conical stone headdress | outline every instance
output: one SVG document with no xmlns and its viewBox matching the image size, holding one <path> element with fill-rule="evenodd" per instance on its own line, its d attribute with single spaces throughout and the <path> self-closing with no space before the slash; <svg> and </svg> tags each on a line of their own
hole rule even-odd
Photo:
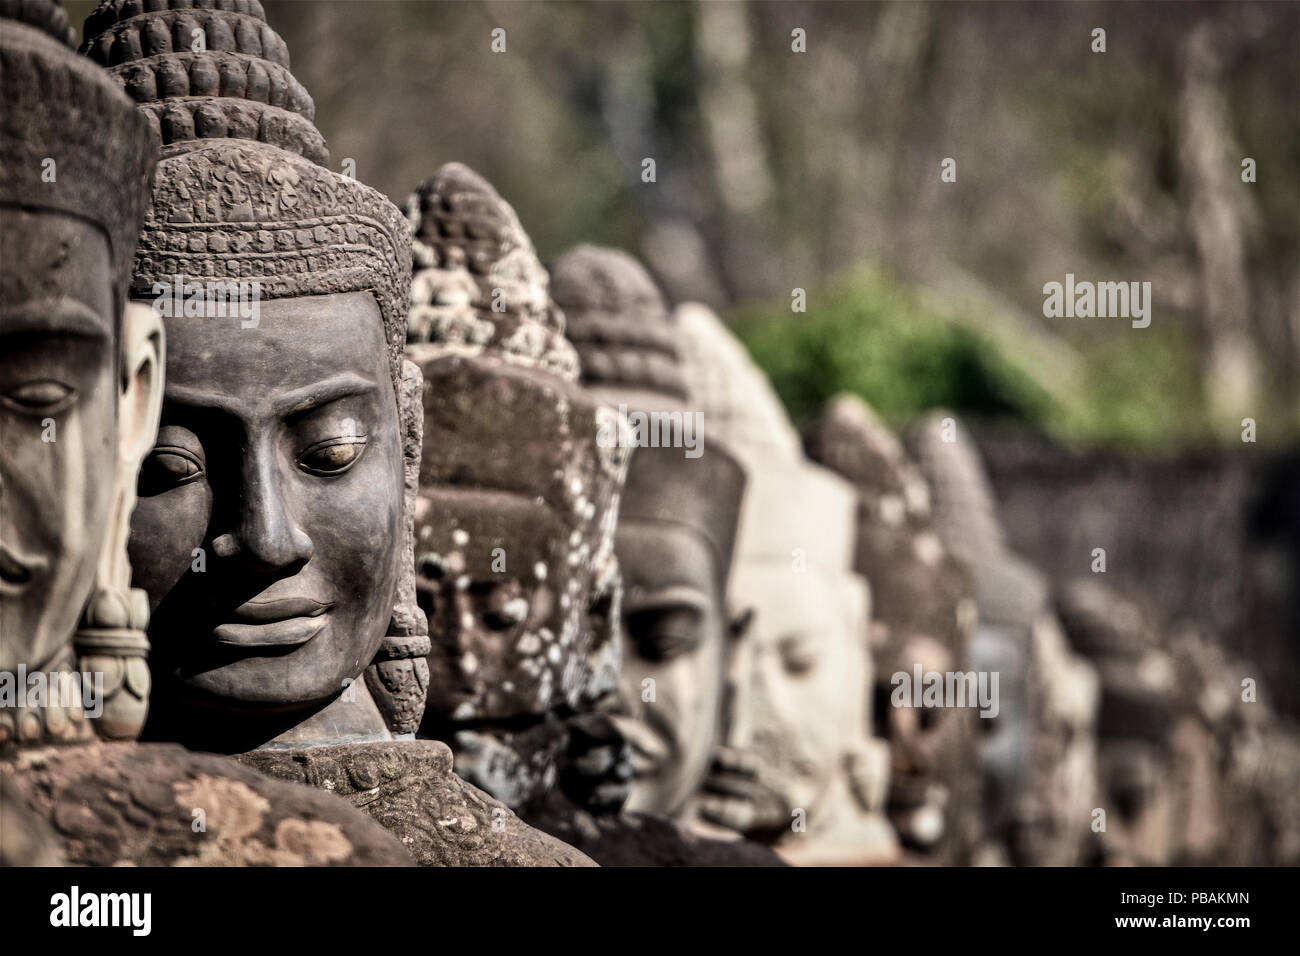
<svg viewBox="0 0 1300 956">
<path fill-rule="evenodd" d="M 414 270 L 408 337 L 411 342 L 425 342 L 548 372 L 570 382 L 578 378 L 578 357 L 565 335 L 565 317 L 551 301 L 548 276 L 516 214 L 487 181 L 462 163 L 448 163 L 416 188 L 407 203 L 407 217 L 411 227 Z"/>
<path fill-rule="evenodd" d="M 261 298 L 268 299 L 362 291 L 374 292 L 383 314 L 396 392 L 399 388 L 409 276 L 409 235 L 399 210 L 376 190 L 327 169 L 328 149 L 315 125 L 312 98 L 290 73 L 287 47 L 268 24 L 259 0 L 213 0 L 201 6 L 190 0 L 104 0 L 87 20 L 82 51 L 114 75 L 155 130 L 163 148 L 151 204 L 139 241 L 132 286 L 134 296 L 150 296 L 155 282 L 169 283 L 179 274 L 190 280 L 256 280 Z"/>
<path fill-rule="evenodd" d="M 76 39 L 63 8 L 52 0 L 0 0 L 0 93 L 4 103 L 0 116 L 0 204 L 52 210 L 92 222 L 107 235 L 120 293 L 126 289 L 149 181 L 157 154 L 148 141 L 147 124 L 104 71 L 74 54 L 72 46 Z"/>
<path fill-rule="evenodd" d="M 580 245 L 562 254 L 552 267 L 551 295 L 566 317 L 568 338 L 576 345 L 581 365 L 581 381 L 598 399 L 636 415 L 694 416 L 699 411 L 690 400 L 679 345 L 680 333 L 660 291 L 645 268 L 631 255 L 616 249 Z M 701 443 L 695 457 L 688 457 L 684 448 L 638 442 L 630 463 L 620 505 L 620 519 L 682 525 L 702 536 L 713 552 L 720 586 L 725 587 L 733 552 L 745 482 L 744 469 L 721 445 L 708 442 L 708 418 L 702 414 L 694 435 Z"/>
<path fill-rule="evenodd" d="M 860 397 L 846 394 L 833 397 L 811 428 L 808 442 L 811 457 L 852 482 L 859 494 L 854 568 L 871 582 L 873 601 L 873 646 L 883 670 L 892 673 L 898 669 L 900 646 L 913 634 L 925 634 L 943 643 L 960 662 L 965 654 L 966 637 L 974 625 L 974 589 L 965 566 L 948 551 L 931 525 L 929 487 L 893 432 Z"/>
<path fill-rule="evenodd" d="M 850 572 L 856 497 L 850 485 L 837 475 L 805 460 L 799 437 L 766 376 L 761 372 L 736 338 L 710 309 L 692 302 L 678 307 L 675 314 L 681 332 L 689 392 L 705 417 L 711 440 L 722 442 L 742 463 L 749 479 L 736 559 L 789 561 L 794 547 L 805 551 L 810 564 L 838 574 Z"/>
<path fill-rule="evenodd" d="M 1027 628 L 1048 606 L 1048 583 L 1044 575 L 1011 552 L 998 516 L 993 492 L 978 453 L 963 424 L 941 411 L 928 415 L 916 429 L 912 441 L 919 465 L 931 487 L 936 530 L 950 550 L 968 565 L 975 580 L 980 617 L 984 620 L 1007 623 Z"/>
<path fill-rule="evenodd" d="M 636 259 L 620 250 L 581 244 L 563 254 L 553 265 L 551 281 L 552 297 L 566 315 L 568 339 L 575 344 L 580 358 L 583 383 L 596 390 L 605 387 L 620 393 L 637 392 L 653 393 L 679 403 L 687 398 L 687 386 L 681 363 L 677 329 L 669 314 L 663 297 L 650 275 Z"/>
<path fill-rule="evenodd" d="M 701 304 L 687 303 L 676 308 L 675 317 L 680 330 L 689 390 L 695 403 L 705 412 L 714 432 L 736 448 L 763 449 L 766 457 L 796 463 L 802 456 L 801 441 L 766 376 L 759 370 L 742 345 L 711 310 Z"/>
<path fill-rule="evenodd" d="M 420 473 L 420 506 L 417 515 L 417 561 L 423 572 L 436 651 L 430 658 L 434 685 L 463 692 L 466 701 L 441 717 L 461 721 L 537 715 L 562 707 L 577 710 L 615 685 L 618 665 L 616 564 L 613 558 L 613 535 L 628 452 L 618 439 L 618 415 L 578 386 L 578 356 L 564 334 L 565 317 L 551 300 L 548 277 L 515 213 L 487 181 L 463 165 L 450 162 L 417 187 L 407 203 L 416 272 L 412 287 L 408 353 L 425 375 L 425 451 Z M 467 631 L 451 597 L 436 584 L 447 574 L 462 575 L 469 596 L 484 590 L 482 613 L 469 615 L 479 629 Z M 605 595 L 614 602 L 601 627 L 592 626 L 591 610 Z M 506 559 L 507 574 L 488 572 L 495 553 Z M 474 779 L 509 802 L 488 779 Z M 430 718 L 435 718 L 435 693 L 430 693 Z M 456 650 L 458 640 L 469 646 L 470 654 Z"/>
</svg>

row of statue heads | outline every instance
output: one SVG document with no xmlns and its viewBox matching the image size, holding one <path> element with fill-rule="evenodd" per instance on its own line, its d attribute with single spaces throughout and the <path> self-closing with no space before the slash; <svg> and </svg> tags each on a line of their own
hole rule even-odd
<svg viewBox="0 0 1300 956">
<path fill-rule="evenodd" d="M 956 421 L 938 414 L 917 429 L 914 458 L 860 399 L 837 398 L 802 439 L 745 349 L 706 307 L 668 304 L 643 266 L 622 251 L 579 245 L 544 268 L 512 207 L 475 171 L 450 162 L 414 189 L 404 213 L 371 187 L 331 171 L 310 95 L 290 73 L 287 49 L 255 0 L 104 0 L 86 22 L 80 52 L 58 3 L 0 0 L 0 86 L 6 147 L 0 159 L 0 672 L 52 675 L 39 705 L 0 707 L 0 782 L 16 808 L 4 855 L 16 861 L 574 865 L 597 863 L 891 863 L 914 854 L 938 862 L 1082 862 L 1093 850 L 1099 671 L 1064 641 L 1042 577 L 1009 552 L 975 450 Z M 999 671 L 1000 715 L 893 705 L 895 674 Z M 214 317 L 158 307 L 170 289 L 231 287 L 256 289 L 256 315 Z M 1157 703 L 1167 727 L 1179 705 L 1171 691 L 1133 686 L 1130 697 Z M 1146 837 L 1155 858 L 1183 844 L 1159 822 Z M 1124 786 L 1169 755 L 1116 762 Z M 665 423 L 686 441 L 654 441 L 645 424 Z M 54 694 L 59 675 L 75 675 L 81 694 Z"/>
</svg>

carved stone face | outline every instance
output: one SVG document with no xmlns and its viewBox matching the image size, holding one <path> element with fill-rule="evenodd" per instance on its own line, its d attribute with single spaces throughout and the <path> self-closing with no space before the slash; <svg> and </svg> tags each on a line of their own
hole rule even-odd
<svg viewBox="0 0 1300 956">
<path fill-rule="evenodd" d="M 646 521 L 621 519 L 616 534 L 615 547 L 624 581 L 622 694 L 634 719 L 619 724 L 632 745 L 636 775 L 625 809 L 669 815 L 678 812 L 703 781 L 716 738 L 724 677 L 726 617 L 718 587 L 714 553 L 702 537 L 685 527 Z"/>
<path fill-rule="evenodd" d="M 431 694 L 437 698 L 439 709 L 458 719 L 492 719 L 544 713 L 563 682 L 566 662 L 576 650 L 577 637 L 566 610 L 573 598 L 572 577 L 563 560 L 562 542 L 567 541 L 568 530 L 551 510 L 532 501 L 501 493 L 469 493 L 462 502 L 443 497 L 432 508 L 426 498 L 417 505 L 417 561 L 419 594 L 430 623 L 435 652 L 430 656 Z M 424 520 L 435 510 L 441 516 L 437 530 Z"/>
<path fill-rule="evenodd" d="M 741 643 L 748 646 L 732 680 L 727 739 L 708 786 L 723 798 L 711 801 L 710 817 L 745 833 L 775 835 L 790 828 L 793 810 L 802 809 L 810 821 L 815 820 L 819 803 L 846 756 L 867 733 L 865 620 L 867 597 L 860 577 L 817 570 L 793 572 L 789 564 L 750 561 L 739 564 L 733 573 L 732 587 L 737 601 L 753 607 L 753 623 Z"/>
<path fill-rule="evenodd" d="M 369 292 L 275 299 L 260 303 L 260 323 L 252 329 L 225 318 L 167 319 L 169 371 L 158 443 L 142 468 L 130 550 L 136 585 L 147 589 L 154 610 L 151 632 L 155 681 L 188 703 L 202 702 L 223 711 L 305 713 L 337 697 L 371 660 L 381 643 L 393 606 L 402 531 L 403 473 L 398 418 L 379 307 Z"/>
<path fill-rule="evenodd" d="M 588 613 L 598 589 L 596 577 L 602 538 L 607 561 L 613 484 L 591 446 L 601 409 L 557 377 L 414 348 L 410 353 L 425 375 L 425 433 L 415 534 L 417 585 L 433 645 L 426 721 L 433 733 L 470 728 L 482 721 L 538 719 L 556 709 L 575 709 L 593 688 L 593 675 L 612 651 L 611 666 L 617 662 L 617 642 L 594 628 Z M 612 690 L 613 674 L 604 678 Z"/>
<path fill-rule="evenodd" d="M 63 214 L 0 208 L 0 466 L 0 670 L 43 667 L 69 639 L 94 585 L 96 564 L 109 529 L 117 490 L 115 481 L 118 447 L 118 360 L 115 299 L 108 241 L 102 232 L 87 222 Z"/>
<path fill-rule="evenodd" d="M 1126 865 L 1169 865 L 1173 831 L 1172 823 L 1174 776 L 1168 757 L 1150 742 L 1132 740 L 1106 741 L 1100 753 L 1099 771 L 1108 817 L 1106 835 L 1116 830 L 1123 838 L 1101 837 L 1107 851 L 1106 863 Z"/>
<path fill-rule="evenodd" d="M 888 706 L 894 687 L 891 683 L 892 674 L 900 671 L 911 674 L 919 663 L 924 673 L 954 671 L 957 663 L 948 648 L 934 638 L 917 634 L 905 640 L 897 659 L 876 674 L 875 700 L 879 719 L 877 729 L 890 741 L 891 767 L 888 798 L 889 817 L 900 837 L 911 846 L 922 848 L 930 846 L 943 836 L 947 824 L 946 811 L 950 794 L 943 776 L 944 765 L 959 743 L 960 721 L 969 717 L 969 711 L 952 708 L 921 708 Z"/>
</svg>

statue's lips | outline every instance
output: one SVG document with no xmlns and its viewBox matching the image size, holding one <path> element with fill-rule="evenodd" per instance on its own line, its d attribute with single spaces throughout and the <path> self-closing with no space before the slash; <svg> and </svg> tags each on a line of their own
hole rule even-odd
<svg viewBox="0 0 1300 956">
<path fill-rule="evenodd" d="M 612 720 L 619 731 L 631 746 L 633 767 L 638 778 L 655 777 L 671 755 L 669 747 L 654 730 L 641 721 L 622 715 L 612 715 Z"/>
<path fill-rule="evenodd" d="M 328 612 L 335 606 L 331 603 L 323 603 L 307 598 L 286 598 L 268 601 L 248 601 L 233 612 L 233 620 L 215 628 L 213 634 L 218 643 L 242 648 L 257 647 L 286 647 L 305 643 L 319 633 L 329 623 Z"/>
</svg>

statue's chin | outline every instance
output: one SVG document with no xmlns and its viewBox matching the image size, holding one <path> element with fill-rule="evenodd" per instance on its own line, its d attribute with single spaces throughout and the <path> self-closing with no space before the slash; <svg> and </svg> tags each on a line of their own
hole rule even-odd
<svg viewBox="0 0 1300 956">
<path fill-rule="evenodd" d="M 285 659 L 256 658 L 226 665 L 176 680 L 174 686 L 180 696 L 199 706 L 255 713 L 273 713 L 307 709 L 319 704 L 323 705 L 343 692 L 350 679 L 359 679 L 343 669 L 322 678 L 305 672 L 306 668 Z"/>
</svg>

